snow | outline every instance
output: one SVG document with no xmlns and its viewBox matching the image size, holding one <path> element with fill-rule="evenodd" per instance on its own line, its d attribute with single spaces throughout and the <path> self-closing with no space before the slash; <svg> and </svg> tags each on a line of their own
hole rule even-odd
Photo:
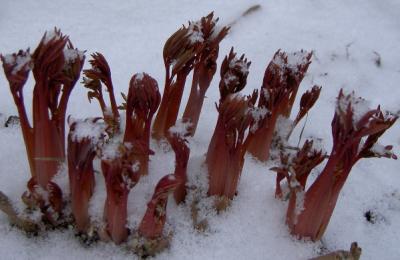
<svg viewBox="0 0 400 260">
<path fill-rule="evenodd" d="M 132 166 L 132 170 L 133 172 L 137 172 L 139 170 L 140 166 L 140 162 L 139 161 L 135 161 Z"/>
<path fill-rule="evenodd" d="M 138 73 L 135 75 L 135 79 L 138 81 L 142 81 L 144 76 L 144 75 L 143 71 L 142 73 Z"/>
<path fill-rule="evenodd" d="M 245 60 L 241 60 L 235 57 L 230 61 L 229 66 L 229 68 L 233 69 L 234 68 L 238 66 L 243 75 L 247 76 L 249 72 L 249 67 L 246 61 Z"/>
<path fill-rule="evenodd" d="M 78 57 L 81 60 L 83 60 L 84 56 L 84 53 L 85 52 L 74 49 L 65 48 L 63 52 L 64 52 L 64 57 L 66 62 L 70 62 L 75 61 Z"/>
<path fill-rule="evenodd" d="M 199 21 L 195 22 L 191 22 L 188 28 L 188 31 L 189 39 L 192 44 L 204 42 L 204 36 L 201 30 L 202 29 L 201 22 Z"/>
<path fill-rule="evenodd" d="M 13 56 L 15 55 L 11 54 L 4 55 L 4 60 L 6 64 L 13 66 L 15 66 L 12 71 L 11 73 L 14 75 L 19 71 L 25 66 L 26 66 L 25 68 L 26 71 L 31 69 L 31 66 L 27 66 L 26 65 L 31 62 L 31 57 L 29 53 L 24 54 L 26 55 L 19 55 Z"/>
<path fill-rule="evenodd" d="M 304 204 L 305 192 L 301 190 L 300 191 L 296 191 L 296 200 L 294 214 L 295 214 L 294 223 L 295 225 L 297 222 L 297 218 L 301 213 L 304 209 Z"/>
<path fill-rule="evenodd" d="M 285 140 L 289 135 L 293 127 L 293 122 L 291 119 L 284 116 L 279 116 L 277 119 L 276 125 L 275 127 L 275 131 L 277 135 L 277 137 L 279 137 L 282 139 L 280 140 Z"/>
<path fill-rule="evenodd" d="M 178 120 L 175 125 L 169 128 L 169 132 L 172 134 L 180 137 L 183 138 L 189 133 L 189 130 L 192 124 L 191 122 L 185 122 L 181 120 Z"/>
<path fill-rule="evenodd" d="M 305 51 L 301 50 L 302 51 L 298 51 L 291 53 L 290 52 L 287 56 L 288 67 L 292 69 L 297 69 L 299 66 L 307 64 L 308 60 L 307 57 L 309 53 Z"/>
<path fill-rule="evenodd" d="M 230 85 L 231 82 L 234 82 L 238 80 L 238 77 L 232 73 L 230 72 L 229 72 L 225 74 L 224 77 L 224 81 L 225 85 Z"/>
<path fill-rule="evenodd" d="M 252 117 L 254 121 L 253 125 L 251 126 L 250 130 L 253 134 L 258 129 L 260 121 L 264 119 L 269 111 L 265 108 L 264 107 L 260 108 L 258 107 L 254 107 L 256 108 L 251 108 L 249 112 Z"/>
<path fill-rule="evenodd" d="M 39 9 L 35 1 L 7 1 L 2 2 L 0 30 L 1 34 L 0 53 L 12 53 L 30 46 L 32 52 L 46 29 L 56 26 L 69 36 L 74 45 L 90 54 L 96 51 L 102 52 L 110 63 L 117 102 L 121 104 L 120 92 L 126 93 L 131 76 L 137 72 L 144 71 L 155 78 L 160 86 L 164 85 L 163 45 L 168 36 L 188 20 L 196 20 L 212 11 L 220 18 L 218 25 L 228 24 L 253 4 L 262 4 L 260 10 L 239 20 L 221 44 L 218 65 L 233 45 L 238 53 L 245 53 L 252 64 L 243 94 L 248 94 L 261 85 L 266 66 L 278 49 L 290 53 L 304 49 L 313 51 L 312 62 L 299 90 L 300 94 L 314 84 L 323 85 L 320 98 L 309 114 L 301 144 L 308 136 L 317 138 L 325 149 L 330 151 L 332 143 L 330 124 L 336 107 L 336 98 L 341 87 L 348 93 L 352 91 L 369 101 L 372 109 L 381 103 L 383 109 L 397 111 L 400 100 L 398 85 L 400 81 L 400 44 L 399 22 L 400 3 L 396 0 L 275 0 L 258 2 L 245 0 L 200 1 L 178 0 L 171 2 L 160 1 L 119 1 L 91 0 L 83 2 L 77 0 L 59 1 L 42 0 Z M 321 242 L 300 241 L 291 236 L 285 224 L 287 203 L 274 198 L 275 174 L 269 170 L 272 164 L 261 163 L 246 155 L 243 171 L 236 196 L 229 210 L 218 215 L 212 209 L 212 199 L 200 201 L 200 219 L 207 218 L 209 229 L 204 233 L 193 230 L 189 207 L 177 205 L 170 199 L 167 210 L 167 223 L 173 232 L 172 247 L 159 255 L 155 259 L 306 259 L 317 256 L 323 247 L 330 251 L 349 248 L 351 241 L 357 241 L 363 250 L 361 259 L 397 259 L 400 253 L 398 245 L 400 225 L 400 180 L 398 176 L 399 162 L 386 159 L 365 159 L 355 165 L 341 193 L 331 220 Z M 122 248 L 109 243 L 100 243 L 90 247 L 83 247 L 76 238 L 72 230 L 50 231 L 44 236 L 29 238 L 9 224 L 5 215 L 0 213 L 0 251 L 2 259 L 126 259 L 135 257 Z M 20 199 L 30 175 L 22 137 L 17 128 L 5 128 L 0 126 L 0 189 L 22 210 L 23 205 Z M 204 195 L 207 184 L 204 158 L 218 115 L 213 104 L 219 100 L 218 82 L 220 78 L 218 70 L 207 93 L 196 135 L 190 139 L 191 154 L 188 169 L 189 186 L 201 186 L 199 193 Z M 142 178 L 130 192 L 128 204 L 128 227 L 137 228 L 159 179 L 174 171 L 174 152 L 153 142 L 151 149 L 155 151 L 149 166 L 150 175 Z M 67 114 L 79 118 L 101 116 L 97 102 L 87 103 L 86 89 L 78 83 L 71 95 Z M 105 198 L 105 185 L 102 173 L 96 173 L 95 195 L 90 202 L 91 219 L 101 225 Z M 17 113 L 2 70 L 0 72 L 0 113 L 9 116 Z M 400 125 L 396 123 L 380 140 L 383 145 L 394 144 L 394 152 L 398 154 Z M 33 79 L 30 77 L 24 90 L 26 107 L 30 115 Z M 369 223 L 363 215 L 369 210 L 379 216 L 376 223 Z M 189 75 L 182 104 L 186 103 L 190 88 L 191 77 Z M 292 136 L 296 143 L 302 127 L 294 129 Z M 381 65 L 376 65 L 376 53 L 380 53 Z M 194 201 L 194 191 L 189 194 L 189 201 Z M 293 108 L 294 115 L 298 105 L 298 99 Z M 69 193 L 63 187 L 64 197 Z M 100 170 L 98 159 L 95 169 Z M 311 174 L 310 183 L 316 175 Z"/>
<path fill-rule="evenodd" d="M 110 161 L 121 156 L 120 150 L 121 142 L 117 140 L 111 139 L 111 140 L 102 146 L 102 160 L 108 160 Z"/>
<path fill-rule="evenodd" d="M 75 130 L 71 136 L 73 141 L 77 141 L 78 142 L 82 141 L 82 139 L 86 138 L 90 139 L 92 143 L 96 145 L 100 139 L 100 138 L 104 137 L 105 133 L 106 126 L 105 123 L 97 121 L 92 121 L 96 119 L 90 119 L 90 118 L 86 120 L 75 119 L 71 119 L 71 122 L 75 122 L 76 123 Z"/>
</svg>

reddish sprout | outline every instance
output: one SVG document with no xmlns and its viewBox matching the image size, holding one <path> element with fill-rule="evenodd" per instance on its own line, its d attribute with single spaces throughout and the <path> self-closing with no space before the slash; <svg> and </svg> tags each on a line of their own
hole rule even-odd
<svg viewBox="0 0 400 260">
<path fill-rule="evenodd" d="M 242 90 L 246 86 L 247 82 L 247 77 L 249 72 L 249 68 L 252 63 L 245 58 L 244 54 L 238 59 L 235 52 L 234 52 L 232 47 L 229 54 L 224 59 L 221 65 L 220 73 L 221 79 L 219 84 L 220 96 L 220 103 L 222 103 L 229 94 L 233 94 L 238 92 Z"/>
<path fill-rule="evenodd" d="M 104 211 L 104 221 L 105 219 L 107 233 L 116 244 L 120 244 L 126 240 L 128 236 L 128 230 L 126 226 L 127 222 L 127 204 L 129 192 L 137 183 L 140 177 L 138 163 L 135 159 L 137 154 L 141 151 L 140 147 L 135 146 L 130 143 L 113 143 L 112 141 L 102 149 L 102 157 L 101 166 L 104 177 L 105 178 L 107 194 Z"/>
<path fill-rule="evenodd" d="M 361 98 L 355 97 L 354 93 L 345 95 L 341 89 L 338 97 L 336 109 L 332 124 L 333 146 L 327 163 L 321 173 L 304 194 L 304 200 L 300 201 L 295 195 L 291 197 L 287 215 L 287 222 L 292 234 L 302 237 L 308 237 L 315 241 L 320 239 L 324 233 L 329 222 L 338 199 L 339 194 L 356 162 L 363 158 L 376 157 L 397 158 L 392 152 L 392 146 L 382 146 L 377 143 L 378 139 L 386 130 L 392 126 L 397 119 L 397 117 L 388 113 L 381 112 L 380 107 L 376 109 L 370 109 L 367 102 Z M 297 212 L 293 209 L 296 204 L 302 204 L 302 210 Z"/>
<path fill-rule="evenodd" d="M 168 195 L 174 191 L 180 184 L 180 180 L 176 178 L 174 174 L 170 174 L 163 177 L 157 184 L 152 198 L 148 204 L 146 212 L 141 222 L 138 230 L 140 235 L 147 239 L 156 239 L 161 237 L 163 233 L 163 229 L 166 221 L 166 208 L 168 200 Z"/>
<path fill-rule="evenodd" d="M 168 140 L 172 147 L 175 153 L 175 169 L 174 176 L 181 181 L 179 186 L 175 189 L 174 196 L 176 203 L 180 203 L 184 201 L 187 193 L 186 189 L 187 177 L 187 167 L 190 153 L 190 149 L 187 143 L 186 137 L 190 134 L 189 129 L 191 128 L 190 123 L 183 123 L 182 121 L 178 121 L 176 125 L 170 128 L 168 138 Z"/>
<path fill-rule="evenodd" d="M 164 91 L 159 110 L 156 116 L 152 130 L 152 136 L 157 139 L 165 138 L 168 133 L 168 129 L 176 123 L 184 88 L 187 76 L 193 68 L 196 56 L 201 46 L 192 41 L 191 37 L 190 24 L 189 27 L 184 26 L 169 37 L 164 46 L 163 54 L 165 69 L 165 80 Z"/>
<path fill-rule="evenodd" d="M 273 59 L 268 66 L 265 72 L 258 107 L 267 111 L 266 116 L 254 123 L 252 127 L 254 130 L 252 141 L 249 145 L 248 151 L 259 160 L 264 161 L 269 160 L 269 154 L 278 118 L 281 116 L 289 118 L 296 95 L 300 84 L 309 66 L 312 53 L 303 51 L 287 54 L 279 50 L 275 54 Z"/>
<path fill-rule="evenodd" d="M 206 163 L 208 167 L 209 185 L 208 194 L 211 196 L 215 195 L 219 197 L 225 197 L 231 200 L 236 193 L 239 180 L 244 162 L 244 156 L 249 139 L 247 135 L 249 126 L 253 119 L 250 110 L 253 104 L 251 97 L 244 97 L 238 94 L 234 94 L 229 96 L 217 107 L 219 115 L 212 139 L 211 139 L 206 157 Z"/>
<path fill-rule="evenodd" d="M 83 71 L 84 75 L 83 82 L 84 86 L 89 89 L 88 96 L 90 102 L 95 97 L 98 101 L 103 114 L 104 119 L 109 126 L 108 131 L 111 136 L 119 131 L 119 117 L 120 117 L 117 104 L 115 99 L 113 83 L 112 84 L 111 72 L 110 68 L 104 56 L 100 53 L 97 52 L 91 55 L 92 59 L 88 61 L 90 62 L 92 68 Z M 102 88 L 102 84 L 105 85 L 107 91 L 109 95 L 111 109 L 108 108 L 104 99 Z"/>
<path fill-rule="evenodd" d="M 93 163 L 99 143 L 105 134 L 105 125 L 98 120 L 101 118 L 89 118 L 91 119 L 79 120 L 70 120 L 70 131 L 68 137 L 68 146 L 67 150 L 68 154 L 68 171 L 71 196 L 72 211 L 75 221 L 77 230 L 80 232 L 86 232 L 90 226 L 89 207 L 89 202 L 94 191 L 95 179 L 94 174 Z"/>
<path fill-rule="evenodd" d="M 140 155 L 137 159 L 140 164 L 139 171 L 141 175 L 148 175 L 149 154 L 154 154 L 150 149 L 150 129 L 153 116 L 159 106 L 160 100 L 160 94 L 158 90 L 157 81 L 145 73 L 133 75 L 131 80 L 127 99 L 124 105 L 126 112 L 126 126 L 124 138 L 124 142 L 129 142 L 133 143 L 141 142 L 147 152 Z"/>
<path fill-rule="evenodd" d="M 208 16 L 204 17 L 198 22 L 194 23 L 190 23 L 189 28 L 191 32 L 190 40 L 196 44 L 200 45 L 199 50 L 194 62 L 193 76 L 191 89 L 188 101 L 183 114 L 183 120 L 191 123 L 190 136 L 193 136 L 196 130 L 198 123 L 206 92 L 210 85 L 216 71 L 217 67 L 216 61 L 218 57 L 219 49 L 219 44 L 225 37 L 228 33 L 229 29 L 228 27 L 223 27 L 217 31 L 216 23 L 218 22 L 218 18 L 214 19 L 214 14 L 210 13 Z"/>
</svg>

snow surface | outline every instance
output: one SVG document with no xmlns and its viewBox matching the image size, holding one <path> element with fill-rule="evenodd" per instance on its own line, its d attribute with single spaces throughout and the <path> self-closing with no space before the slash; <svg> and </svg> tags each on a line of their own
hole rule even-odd
<svg viewBox="0 0 400 260">
<path fill-rule="evenodd" d="M 312 63 L 299 91 L 299 95 L 315 83 L 323 86 L 319 100 L 309 115 L 303 136 L 323 139 L 322 144 L 329 152 L 331 145 L 330 123 L 335 111 L 336 97 L 340 88 L 369 100 L 373 108 L 382 103 L 383 109 L 399 112 L 400 96 L 400 31 L 400 2 L 396 0 L 283 0 L 257 1 L 249 0 L 193 1 L 187 0 L 121 1 L 92 0 L 84 1 L 22 1 L 2 0 L 0 7 L 0 52 L 6 54 L 30 47 L 34 49 L 47 28 L 58 27 L 70 37 L 75 46 L 89 54 L 96 51 L 103 53 L 110 64 L 116 94 L 127 91 L 130 78 L 135 73 L 144 71 L 156 79 L 162 87 L 164 83 L 163 45 L 168 36 L 188 20 L 196 20 L 212 11 L 220 18 L 219 24 L 229 24 L 253 4 L 261 4 L 262 9 L 237 21 L 220 46 L 219 64 L 233 45 L 238 53 L 245 53 L 252 64 L 244 93 L 250 93 L 261 85 L 264 70 L 277 49 L 289 52 L 302 50 L 313 50 Z M 174 233 L 171 248 L 159 255 L 156 259 L 306 259 L 317 255 L 323 247 L 329 250 L 348 249 L 352 241 L 357 241 L 363 250 L 361 259 L 398 259 L 400 254 L 398 243 L 400 236 L 400 193 L 399 162 L 386 159 L 363 160 L 356 165 L 342 191 L 332 218 L 322 241 L 317 243 L 298 240 L 290 235 L 285 225 L 286 204 L 274 198 L 275 174 L 268 170 L 271 166 L 256 161 L 247 155 L 236 198 L 227 212 L 217 215 L 207 210 L 207 201 L 203 201 L 201 206 L 211 229 L 205 233 L 194 232 L 188 208 L 174 204 L 172 199 L 168 206 L 168 226 Z M 75 238 L 72 230 L 48 232 L 44 237 L 28 238 L 10 226 L 4 214 L 0 214 L 0 259 L 124 259 L 135 257 L 120 247 L 103 243 L 88 248 L 82 246 Z M 23 208 L 20 196 L 24 191 L 30 174 L 22 138 L 19 127 L 5 128 L 0 129 L 0 189 L 12 199 L 18 208 Z M 158 180 L 174 170 L 174 155 L 167 145 L 161 146 L 152 143 L 152 148 L 156 153 L 150 164 L 150 175 L 142 179 L 130 192 L 128 227 L 136 228 L 143 215 Z M 189 163 L 189 179 L 204 176 L 203 160 L 217 119 L 214 103 L 219 101 L 218 83 L 219 77 L 217 72 L 205 100 L 196 135 L 190 140 L 191 156 Z M 70 99 L 68 113 L 76 118 L 102 115 L 97 104 L 87 102 L 86 89 L 78 84 Z M 4 74 L 0 71 L 0 113 L 7 116 L 17 114 Z M 99 173 L 96 177 L 97 184 L 90 209 L 94 219 L 100 222 L 105 198 L 103 177 Z M 380 139 L 382 145 L 393 144 L 395 152 L 399 153 L 400 127 L 398 123 Z M 33 81 L 31 76 L 25 89 L 26 108 L 30 110 L 31 88 Z M 56 177 L 65 192 L 68 188 L 65 171 Z M 373 224 L 366 221 L 364 213 L 369 210 L 375 212 L 377 221 Z M 297 144 L 300 126 L 293 133 L 291 142 Z M 183 108 L 189 92 L 190 80 L 188 80 L 183 103 Z M 123 101 L 118 95 L 118 104 Z"/>
</svg>

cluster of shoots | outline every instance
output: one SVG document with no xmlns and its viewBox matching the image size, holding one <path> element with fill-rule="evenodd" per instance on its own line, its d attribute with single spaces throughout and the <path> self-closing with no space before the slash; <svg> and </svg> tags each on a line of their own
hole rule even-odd
<svg viewBox="0 0 400 260">
<path fill-rule="evenodd" d="M 46 221 L 54 223 L 62 212 L 62 191 L 52 180 L 58 171 L 60 163 L 65 162 L 65 119 L 68 100 L 73 89 L 80 76 L 85 57 L 84 53 L 74 48 L 68 37 L 59 32 L 56 28 L 53 32 L 49 32 L 44 35 L 35 51 L 31 54 L 29 49 L 1 57 L 5 74 L 10 86 L 10 90 L 17 108 L 31 173 L 31 177 L 27 185 L 28 189 L 22 198 L 30 208 L 37 208 L 41 210 Z M 24 98 L 24 87 L 29 75 L 31 70 L 36 83 L 33 88 L 32 117 L 28 116 Z"/>
<path fill-rule="evenodd" d="M 336 109 L 332 122 L 332 129 L 333 145 L 329 156 L 320 150 L 313 148 L 313 142 L 308 140 L 296 154 L 281 156 L 282 167 L 273 168 L 278 172 L 276 194 L 281 196 L 280 181 L 286 177 L 290 188 L 289 203 L 286 220 L 292 234 L 314 240 L 318 240 L 322 237 L 331 217 L 341 190 L 353 166 L 362 158 L 383 157 L 397 159 L 396 155 L 393 154 L 391 145 L 383 146 L 377 142 L 380 136 L 393 125 L 398 118 L 388 112 L 383 112 L 379 107 L 371 110 L 364 99 L 356 97 L 354 93 L 346 94 L 341 90 L 337 99 Z M 307 178 L 313 169 L 327 157 L 328 159 L 325 166 L 313 183 L 306 189 Z"/>
<path fill-rule="evenodd" d="M 190 94 L 185 110 L 183 114 L 183 119 L 191 124 L 190 136 L 193 136 L 196 130 L 204 100 L 206 92 L 210 85 L 217 68 L 216 62 L 219 52 L 219 44 L 229 32 L 229 27 L 216 28 L 216 24 L 219 18 L 215 19 L 212 12 L 207 16 L 202 18 L 196 22 L 189 22 L 189 26 L 184 26 L 174 33 L 167 41 L 164 47 L 163 54 L 165 69 L 165 85 L 160 107 L 155 119 L 153 127 L 153 137 L 157 139 L 166 138 L 170 127 L 174 126 L 177 120 L 186 80 L 190 72 L 193 72 L 193 76 Z"/>
<path fill-rule="evenodd" d="M 46 33 L 33 53 L 28 50 L 0 57 L 18 112 L 31 173 L 23 199 L 29 209 L 41 211 L 43 222 L 56 227 L 63 218 L 65 205 L 70 201 L 75 228 L 81 234 L 91 234 L 94 225 L 89 212 L 89 206 L 96 186 L 96 171 L 101 171 L 106 186 L 104 206 L 103 223 L 95 228 L 102 239 L 111 240 L 118 244 L 125 242 L 134 233 L 146 241 L 139 249 L 147 248 L 143 254 L 152 255 L 148 245 L 163 240 L 168 195 L 172 193 L 176 203 L 185 203 L 188 187 L 188 165 L 190 154 L 190 141 L 196 131 L 206 93 L 216 72 L 220 43 L 228 33 L 229 27 L 216 27 L 218 20 L 211 14 L 182 27 L 166 40 L 163 52 L 165 71 L 164 91 L 161 97 L 156 80 L 146 73 L 132 75 L 127 95 L 123 94 L 124 103 L 117 105 L 109 64 L 101 53 L 93 53 L 89 62 L 91 67 L 83 71 L 83 84 L 88 90 L 89 101 L 97 100 L 102 113 L 99 117 L 82 119 L 66 118 L 67 103 L 72 90 L 80 77 L 85 57 L 84 52 L 74 48 L 69 38 L 56 29 Z M 303 50 L 291 53 L 277 51 L 266 69 L 260 89 L 247 96 L 239 93 L 246 85 L 251 62 L 243 55 L 237 56 L 232 47 L 221 63 L 219 87 L 220 98 L 216 105 L 218 117 L 205 158 L 208 180 L 207 195 L 214 197 L 216 210 L 225 209 L 236 195 L 247 151 L 262 162 L 270 160 L 270 150 L 277 149 L 280 154 L 280 164 L 271 169 L 277 173 L 275 197 L 284 198 L 281 183 L 286 180 L 289 188 L 287 222 L 292 234 L 317 240 L 321 238 L 329 222 L 341 190 L 354 164 L 361 158 L 378 157 L 397 158 L 392 152 L 392 146 L 382 146 L 377 143 L 380 136 L 395 123 L 396 117 L 378 108 L 368 109 L 365 100 L 340 91 L 332 124 L 333 145 L 330 155 L 314 147 L 313 140 L 306 140 L 302 147 L 289 147 L 288 142 L 293 130 L 315 104 L 322 89 L 316 85 L 301 96 L 297 115 L 290 119 L 297 92 L 311 62 L 312 53 Z M 160 178 L 142 220 L 135 231 L 127 228 L 129 192 L 149 173 L 150 156 L 155 153 L 150 149 L 151 137 L 157 140 L 167 139 L 175 154 L 175 172 Z M 20 218 L 5 195 L 0 193 L 0 207 L 17 226 L 37 227 L 28 220 Z M 23 89 L 32 70 L 35 83 L 33 90 L 32 116 L 28 116 L 25 106 Z M 64 161 L 67 161 L 70 191 L 62 191 L 53 179 Z M 191 72 L 193 76 L 189 97 L 180 120 L 178 116 L 186 80 Z M 308 177 L 326 158 L 328 162 L 313 183 L 307 186 Z M 69 132 L 65 141 L 65 121 L 69 123 Z M 125 113 L 125 129 L 121 123 L 121 113 Z M 99 161 L 99 170 L 95 166 L 95 160 Z"/>
<path fill-rule="evenodd" d="M 261 161 L 267 161 L 270 157 L 270 152 L 274 139 L 281 134 L 281 129 L 277 129 L 278 120 L 289 120 L 294 102 L 301 82 L 303 79 L 311 62 L 312 53 L 304 51 L 295 52 L 287 54 L 279 50 L 275 54 L 272 60 L 269 64 L 265 72 L 263 82 L 261 87 L 259 100 L 257 108 L 264 113 L 252 124 L 252 132 L 253 138 L 249 145 L 248 150 L 253 156 Z M 304 93 L 301 99 L 299 112 L 295 119 L 290 125 L 288 133 L 283 137 L 283 141 L 288 139 L 292 130 L 307 113 L 315 103 L 319 96 L 321 88 L 314 86 L 311 90 Z"/>
</svg>

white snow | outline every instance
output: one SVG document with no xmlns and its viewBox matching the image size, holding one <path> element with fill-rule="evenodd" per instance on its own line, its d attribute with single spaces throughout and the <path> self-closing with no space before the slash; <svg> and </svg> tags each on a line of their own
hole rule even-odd
<svg viewBox="0 0 400 260">
<path fill-rule="evenodd" d="M 278 55 L 273 59 L 273 63 L 277 65 L 280 69 L 279 73 L 283 73 L 286 68 L 291 70 L 294 73 L 296 73 L 301 65 L 305 65 L 308 62 L 307 57 L 308 53 L 306 51 L 300 50 L 302 51 L 298 51 L 286 53 L 286 52 L 282 55 Z"/>
<path fill-rule="evenodd" d="M 167 38 L 188 20 L 196 20 L 212 11 L 220 18 L 218 25 L 228 24 L 253 4 L 262 4 L 260 10 L 239 20 L 220 44 L 218 67 L 232 46 L 252 61 L 246 88 L 242 91 L 245 96 L 261 86 L 266 66 L 278 49 L 290 53 L 303 49 L 313 51 L 312 62 L 299 90 L 300 94 L 315 84 L 322 85 L 322 92 L 314 108 L 310 111 L 303 135 L 303 140 L 310 135 L 321 140 L 324 148 L 330 152 L 332 141 L 330 124 L 336 108 L 336 98 L 341 88 L 347 93 L 353 92 L 369 101 L 372 109 L 381 103 L 383 109 L 398 111 L 400 102 L 400 64 L 399 0 L 280 0 L 260 1 L 236 0 L 206 1 L 179 0 L 168 2 L 160 0 L 150 1 L 121 1 L 89 0 L 84 2 L 76 0 L 60 1 L 42 0 L 39 9 L 36 1 L 4 1 L 1 6 L 0 53 L 12 53 L 30 46 L 32 53 L 46 29 L 56 26 L 69 36 L 75 47 L 91 53 L 98 51 L 104 54 L 110 65 L 118 104 L 122 103 L 120 92 L 126 93 L 131 76 L 136 72 L 144 71 L 155 78 L 160 86 L 164 85 L 165 72 L 162 56 L 163 44 Z M 361 259 L 397 259 L 400 254 L 398 244 L 400 225 L 400 180 L 398 176 L 399 162 L 386 159 L 364 159 L 355 165 L 344 187 L 322 241 L 315 243 L 299 240 L 289 234 L 285 221 L 287 203 L 274 199 L 275 175 L 269 168 L 273 165 L 261 163 L 246 155 L 237 195 L 227 211 L 217 215 L 212 209 L 212 199 L 204 199 L 198 204 L 200 219 L 207 218 L 209 228 L 204 234 L 193 229 L 189 205 L 177 206 L 171 198 L 167 210 L 167 223 L 174 233 L 170 248 L 155 259 L 306 259 L 317 256 L 323 247 L 330 251 L 349 248 L 351 242 L 357 241 L 363 250 Z M 77 240 L 72 230 L 49 231 L 43 236 L 29 238 L 9 224 L 6 216 L 0 213 L 0 251 L 2 259 L 119 259 L 136 258 L 122 247 L 107 243 L 99 243 L 90 247 L 84 247 Z M 206 195 L 207 179 L 204 157 L 218 116 L 214 104 L 219 101 L 218 83 L 220 79 L 218 70 L 207 93 L 196 134 L 190 141 L 191 152 L 188 169 L 190 191 L 188 201 Z M 0 190 L 9 196 L 19 209 L 25 208 L 20 199 L 30 175 L 22 137 L 19 129 L 0 126 Z M 152 142 L 150 148 L 156 152 L 151 158 L 148 176 L 142 178 L 130 192 L 128 204 L 128 226 L 133 229 L 137 228 L 158 181 L 164 176 L 174 171 L 174 152 Z M 97 102 L 87 103 L 87 90 L 78 83 L 71 95 L 67 114 L 79 118 L 101 116 Z M 95 193 L 90 202 L 90 213 L 93 221 L 102 224 L 105 195 L 104 177 L 99 171 L 96 175 Z M 0 87 L 0 113 L 8 116 L 18 114 L 8 87 Z M 394 152 L 398 154 L 400 125 L 396 123 L 379 141 L 384 145 L 394 144 Z M 30 116 L 33 78 L 30 77 L 24 89 L 26 108 Z M 363 214 L 369 210 L 374 211 L 381 220 L 373 224 L 367 221 Z M 191 76 L 189 76 L 182 103 L 184 108 L 190 90 Z M 8 86 L 2 70 L 0 70 L 0 86 Z M 297 127 L 292 134 L 293 140 L 297 141 L 301 127 Z M 381 56 L 381 65 L 377 67 L 375 51 Z M 100 171 L 99 161 L 95 160 L 95 170 Z M 111 156 L 115 156 L 115 147 L 110 147 Z M 297 99 L 292 110 L 299 108 Z M 311 173 L 309 183 L 317 176 Z M 63 196 L 67 197 L 69 192 L 63 189 Z M 51 39 L 52 29 L 46 38 Z"/>
<path fill-rule="evenodd" d="M 372 109 L 370 106 L 370 102 L 360 97 L 356 97 L 354 92 L 353 92 L 349 94 L 348 95 L 344 93 L 345 96 L 337 101 L 337 111 L 340 111 L 346 113 L 348 106 L 350 106 L 352 111 L 353 111 L 353 124 L 356 125 L 366 113 Z"/>
<path fill-rule="evenodd" d="M 97 144 L 100 139 L 101 138 L 105 136 L 105 131 L 106 127 L 105 123 L 100 121 L 94 122 L 92 121 L 95 119 L 90 119 L 84 120 L 80 119 L 76 120 L 77 119 L 72 119 L 73 122 L 76 122 L 75 130 L 71 136 L 74 141 L 78 141 L 79 143 L 82 139 L 86 138 L 89 138 L 93 144 Z"/>
<path fill-rule="evenodd" d="M 232 81 L 233 82 L 238 80 L 238 77 L 230 72 L 227 72 L 224 76 L 224 81 L 225 85 L 230 85 Z"/>
<path fill-rule="evenodd" d="M 139 170 L 140 166 L 140 162 L 139 161 L 135 161 L 132 166 L 132 170 L 133 172 L 137 172 Z"/>
<path fill-rule="evenodd" d="M 192 124 L 191 122 L 185 122 L 181 120 L 178 120 L 175 125 L 169 128 L 169 131 L 171 134 L 179 136 L 183 138 L 187 135 Z"/>
<path fill-rule="evenodd" d="M 229 64 L 229 68 L 239 67 L 240 71 L 244 74 L 242 75 L 248 75 L 249 71 L 249 67 L 247 63 L 243 60 L 237 59 L 239 58 L 234 57 L 230 62 Z"/>
<path fill-rule="evenodd" d="M 83 60 L 84 56 L 84 52 L 82 51 L 76 50 L 78 49 L 73 49 L 65 48 L 63 52 L 64 52 L 64 57 L 66 62 L 72 62 L 76 60 L 78 57 L 81 60 Z"/>
<path fill-rule="evenodd" d="M 192 21 L 188 27 L 188 31 L 189 39 L 192 44 L 204 42 L 204 36 L 201 30 L 202 28 L 201 23 L 200 21 L 194 22 Z"/>
<path fill-rule="evenodd" d="M 293 121 L 289 118 L 283 116 L 279 116 L 276 123 L 275 129 L 276 135 L 282 139 L 280 140 L 285 140 L 286 138 L 289 134 L 293 127 Z"/>
<path fill-rule="evenodd" d="M 25 66 L 25 71 L 30 70 L 31 68 L 31 66 L 26 66 L 27 64 L 31 62 L 31 55 L 28 53 L 25 54 L 27 55 L 19 55 L 13 56 L 15 55 L 11 54 L 4 55 L 4 62 L 9 65 L 14 66 L 15 66 L 12 71 L 11 73 L 14 75 L 19 71 Z"/>
<path fill-rule="evenodd" d="M 135 75 L 135 79 L 138 81 L 144 80 L 143 79 L 144 75 L 144 73 L 138 73 Z"/>
<path fill-rule="evenodd" d="M 287 56 L 288 67 L 294 70 L 298 68 L 299 66 L 304 65 L 308 62 L 307 57 L 309 53 L 305 51 L 301 50 L 303 51 L 298 51 L 290 53 Z"/>
<path fill-rule="evenodd" d="M 111 139 L 111 140 L 102 146 L 102 160 L 110 160 L 110 161 L 120 156 L 121 156 L 120 148 L 121 144 L 121 142 L 117 140 Z"/>
<path fill-rule="evenodd" d="M 256 108 L 251 108 L 249 112 L 252 117 L 254 121 L 253 125 L 251 126 L 250 131 L 253 133 L 257 130 L 259 126 L 259 122 L 264 119 L 269 111 L 265 108 L 264 107 L 258 108 L 260 107 L 254 107 Z"/>
<path fill-rule="evenodd" d="M 298 223 L 297 222 L 297 218 L 304 209 L 304 206 L 305 192 L 301 190 L 302 191 L 296 191 L 296 195 L 295 212 L 294 210 L 295 215 L 294 224 Z"/>
</svg>

